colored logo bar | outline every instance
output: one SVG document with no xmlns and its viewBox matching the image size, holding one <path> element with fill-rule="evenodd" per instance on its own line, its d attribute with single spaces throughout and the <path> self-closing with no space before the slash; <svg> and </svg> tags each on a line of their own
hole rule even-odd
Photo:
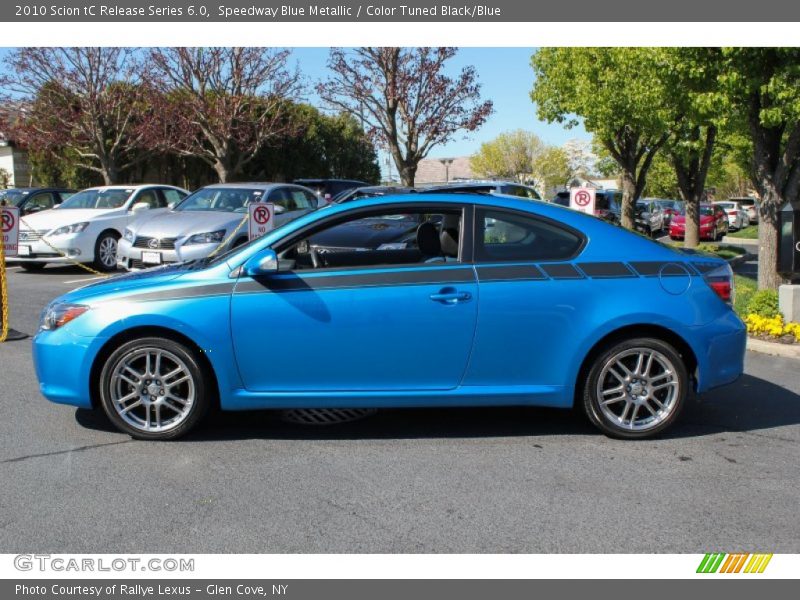
<svg viewBox="0 0 800 600">
<path fill-rule="evenodd" d="M 763 554 L 735 553 L 731 554 L 721 553 L 709 553 L 704 555 L 696 571 L 698 573 L 724 573 L 728 574 L 735 573 L 763 573 L 774 554 Z"/>
</svg>

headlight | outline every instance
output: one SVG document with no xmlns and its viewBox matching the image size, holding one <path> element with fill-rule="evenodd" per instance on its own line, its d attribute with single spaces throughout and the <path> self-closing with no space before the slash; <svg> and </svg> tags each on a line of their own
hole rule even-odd
<svg viewBox="0 0 800 600">
<path fill-rule="evenodd" d="M 55 330 L 70 322 L 89 310 L 89 307 L 85 305 L 66 303 L 56 303 L 47 307 L 42 313 L 40 323 L 40 330 Z"/>
<path fill-rule="evenodd" d="M 132 243 L 134 242 L 135 237 L 134 233 L 130 228 L 126 228 L 124 231 L 124 239 Z"/>
<path fill-rule="evenodd" d="M 187 240 L 186 244 L 198 244 L 217 243 L 221 242 L 224 238 L 226 230 L 217 230 L 219 231 L 201 233 L 193 235 Z"/>
<path fill-rule="evenodd" d="M 56 229 L 49 234 L 49 236 L 55 236 L 71 234 L 80 233 L 85 230 L 88 226 L 90 222 L 82 222 L 80 223 L 72 224 L 67 226 L 63 226 Z"/>
</svg>

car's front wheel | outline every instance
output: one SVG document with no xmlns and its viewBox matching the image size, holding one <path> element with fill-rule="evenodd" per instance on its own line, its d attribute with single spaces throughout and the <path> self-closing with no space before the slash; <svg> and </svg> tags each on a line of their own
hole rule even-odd
<svg viewBox="0 0 800 600">
<path fill-rule="evenodd" d="M 671 345 L 654 338 L 636 338 L 613 344 L 598 355 L 591 366 L 583 383 L 582 394 L 583 407 L 590 421 L 607 435 L 618 438 L 633 439 L 649 437 L 663 431 L 677 419 L 684 405 L 688 390 L 689 380 L 687 369 L 679 354 Z"/>
<path fill-rule="evenodd" d="M 199 422 L 207 411 L 209 404 L 209 387 L 205 381 L 194 351 L 179 343 L 165 338 L 149 337 L 126 342 L 108 357 L 104 364 L 99 378 L 100 398 L 103 409 L 115 426 L 137 439 L 148 440 L 169 440 L 183 436 Z"/>
<path fill-rule="evenodd" d="M 117 260 L 117 253 L 119 236 L 114 232 L 105 232 L 97 240 L 95 247 L 95 255 L 94 266 L 99 270 L 105 272 L 116 270 Z"/>
</svg>

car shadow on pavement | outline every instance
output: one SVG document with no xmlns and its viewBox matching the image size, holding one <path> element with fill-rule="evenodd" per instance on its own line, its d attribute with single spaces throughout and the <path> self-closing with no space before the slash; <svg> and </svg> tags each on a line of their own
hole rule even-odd
<svg viewBox="0 0 800 600">
<path fill-rule="evenodd" d="M 536 407 L 471 407 L 467 408 L 428 408 L 384 409 L 360 420 L 337 424 L 305 425 L 284 421 L 280 411 L 270 410 L 238 412 L 216 412 L 184 440 L 189 441 L 224 441 L 240 439 L 320 440 L 449 438 L 471 438 L 577 435 L 602 436 L 578 411 Z M 733 432 L 760 430 L 800 424 L 800 395 L 765 380 L 746 375 L 736 383 L 690 400 L 679 422 L 657 439 L 675 439 Z M 78 409 L 75 414 L 76 420 L 82 427 L 111 432 L 116 431 L 101 411 Z"/>
</svg>

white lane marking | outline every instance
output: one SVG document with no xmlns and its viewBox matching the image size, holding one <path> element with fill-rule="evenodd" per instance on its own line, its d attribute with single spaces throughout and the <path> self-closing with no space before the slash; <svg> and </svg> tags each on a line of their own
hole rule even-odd
<svg viewBox="0 0 800 600">
<path fill-rule="evenodd" d="M 85 282 L 92 281 L 100 279 L 105 279 L 108 277 L 104 275 L 100 275 L 102 276 L 97 276 L 79 279 L 65 281 L 62 283 L 67 284 L 80 283 Z"/>
</svg>

